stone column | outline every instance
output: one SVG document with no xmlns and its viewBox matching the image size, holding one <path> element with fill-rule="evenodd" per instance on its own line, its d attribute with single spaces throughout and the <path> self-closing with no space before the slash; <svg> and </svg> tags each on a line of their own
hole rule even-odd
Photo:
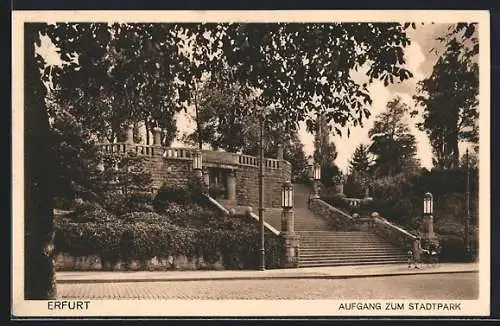
<svg viewBox="0 0 500 326">
<path fill-rule="evenodd" d="M 204 189 L 207 194 L 209 193 L 210 181 L 210 179 L 209 168 L 205 167 L 202 168 L 203 174 Z"/>
<path fill-rule="evenodd" d="M 298 267 L 298 259 L 300 252 L 299 244 L 300 240 L 300 236 L 295 233 L 281 233 L 285 244 L 285 252 L 284 259 L 285 257 L 284 268 L 294 268 Z"/>
<path fill-rule="evenodd" d="M 287 233 L 294 233 L 294 213 L 293 209 L 284 209 L 282 210 L 281 223 L 281 231 Z"/>
<path fill-rule="evenodd" d="M 129 144 L 134 144 L 133 133 L 133 124 L 131 124 L 126 127 L 126 143 Z"/>
<path fill-rule="evenodd" d="M 227 186 L 228 200 L 236 200 L 236 179 L 235 170 L 229 170 L 227 176 Z"/>
<path fill-rule="evenodd" d="M 158 127 L 154 127 L 153 130 L 153 145 L 157 146 L 161 146 L 161 128 Z"/>
<path fill-rule="evenodd" d="M 282 144 L 278 144 L 277 153 L 277 157 L 275 157 L 279 160 L 283 160 L 284 154 L 283 146 Z"/>
<path fill-rule="evenodd" d="M 433 229 L 433 216 L 426 213 L 423 217 L 423 227 L 422 240 L 424 240 L 424 243 L 427 244 L 434 242 L 434 243 L 438 241 L 437 237 L 434 232 Z"/>
</svg>

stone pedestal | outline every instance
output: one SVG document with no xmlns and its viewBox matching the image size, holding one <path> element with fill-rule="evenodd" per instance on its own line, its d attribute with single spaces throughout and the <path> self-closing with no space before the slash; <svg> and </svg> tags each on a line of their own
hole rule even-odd
<svg viewBox="0 0 500 326">
<path fill-rule="evenodd" d="M 287 233 L 293 233 L 294 231 L 294 213 L 292 209 L 283 209 L 281 219 L 281 231 Z"/>
<path fill-rule="evenodd" d="M 161 146 L 161 128 L 157 127 L 156 127 L 154 128 L 153 129 L 153 145 L 157 146 Z"/>
<path fill-rule="evenodd" d="M 434 232 L 433 227 L 433 217 L 434 216 L 425 214 L 422 219 L 422 224 L 423 222 L 422 229 L 421 240 L 423 248 L 424 247 L 428 247 L 428 245 L 432 243 L 433 244 L 438 245 L 438 238 Z"/>
<path fill-rule="evenodd" d="M 281 235 L 283 237 L 285 245 L 285 252 L 284 259 L 285 257 L 284 268 L 297 268 L 298 266 L 299 248 L 300 236 L 294 232 L 290 233 L 286 232 L 282 232 Z"/>
<path fill-rule="evenodd" d="M 313 180 L 313 197 L 311 198 L 320 198 L 319 192 L 320 190 L 320 181 L 318 180 Z"/>
<path fill-rule="evenodd" d="M 133 124 L 126 126 L 126 143 L 129 144 L 134 144 L 133 133 Z"/>
<path fill-rule="evenodd" d="M 210 183 L 210 178 L 209 169 L 207 168 L 203 168 L 203 179 L 205 192 L 208 194 Z"/>
<path fill-rule="evenodd" d="M 227 188 L 228 200 L 232 200 L 232 201 L 236 200 L 236 177 L 234 169 L 227 172 Z"/>
</svg>

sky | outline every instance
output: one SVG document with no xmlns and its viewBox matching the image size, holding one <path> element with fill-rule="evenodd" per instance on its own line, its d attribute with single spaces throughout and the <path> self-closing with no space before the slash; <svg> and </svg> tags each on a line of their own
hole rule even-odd
<svg viewBox="0 0 500 326">
<path fill-rule="evenodd" d="M 430 76 L 432 69 L 438 57 L 431 49 L 438 49 L 442 46 L 436 38 L 443 35 L 447 32 L 448 24 L 427 24 L 418 26 L 415 30 L 409 28 L 408 35 L 412 44 L 405 49 L 406 67 L 413 73 L 414 77 L 403 82 L 386 87 L 380 82 L 375 82 L 370 85 L 369 89 L 373 102 L 369 108 L 371 113 L 370 118 L 364 121 L 363 127 L 350 127 L 350 138 L 347 137 L 347 129 L 342 129 L 342 137 L 335 135 L 330 136 L 331 141 L 335 142 L 338 154 L 335 164 L 346 173 L 354 150 L 359 143 L 369 144 L 368 130 L 373 126 L 376 115 L 384 110 L 387 102 L 396 96 L 400 96 L 404 102 L 412 108 L 416 106 L 412 98 L 416 91 L 416 85 L 418 81 Z M 432 165 L 432 152 L 428 137 L 422 132 L 416 129 L 415 124 L 420 121 L 421 115 L 412 119 L 408 117 L 407 121 L 417 141 L 417 154 L 423 167 L 430 169 Z M 313 154 L 314 148 L 314 136 L 306 131 L 305 123 L 300 123 L 299 137 L 304 145 L 304 149 L 307 155 Z M 191 112 L 177 114 L 179 136 L 195 127 L 195 123 L 191 117 Z M 360 80 L 364 77 L 362 73 L 352 74 L 355 80 Z M 182 141 L 176 140 L 172 146 L 183 146 Z"/>
<path fill-rule="evenodd" d="M 397 95 L 411 108 L 415 107 L 412 97 L 416 91 L 416 85 L 418 81 L 424 79 L 430 75 L 437 56 L 432 50 L 443 47 L 436 38 L 445 34 L 449 25 L 444 24 L 417 25 L 415 30 L 409 28 L 408 33 L 411 43 L 405 50 L 406 66 L 414 75 L 412 79 L 385 87 L 382 82 L 377 81 L 368 86 L 373 102 L 369 108 L 371 113 L 370 119 L 365 119 L 362 127 L 350 127 L 350 137 L 347 137 L 347 129 L 342 130 L 342 137 L 331 134 L 330 139 L 335 142 L 338 154 L 335 164 L 343 171 L 347 171 L 350 159 L 357 145 L 369 143 L 368 131 L 372 126 L 377 115 L 384 110 L 387 103 Z M 428 138 L 424 133 L 417 130 L 415 124 L 422 118 L 418 116 L 412 119 L 408 117 L 407 121 L 417 141 L 417 154 L 423 167 L 432 168 L 432 152 Z M 188 131 L 194 129 L 195 125 L 191 117 L 192 112 L 186 113 L 182 112 L 177 115 L 178 136 L 171 146 L 186 146 L 179 139 Z M 60 60 L 55 53 L 55 47 L 47 37 L 43 41 L 39 52 L 46 60 L 48 64 L 58 65 Z M 307 155 L 312 154 L 314 150 L 313 140 L 314 136 L 306 131 L 305 123 L 300 123 L 299 136 L 304 145 L 304 149 Z M 362 81 L 365 76 L 361 72 L 352 73 L 353 79 Z"/>
</svg>

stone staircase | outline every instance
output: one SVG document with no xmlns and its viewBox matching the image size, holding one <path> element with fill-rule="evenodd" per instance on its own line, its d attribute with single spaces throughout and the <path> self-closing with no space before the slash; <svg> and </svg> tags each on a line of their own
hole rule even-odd
<svg viewBox="0 0 500 326">
<path fill-rule="evenodd" d="M 298 267 L 329 266 L 354 265 L 383 264 L 400 263 L 406 262 L 406 254 L 401 249 L 396 247 L 372 233 L 368 231 L 331 231 L 325 220 L 318 216 L 308 209 L 309 190 L 306 186 L 296 184 L 294 187 L 294 198 L 295 230 L 300 236 L 300 251 L 298 263 Z"/>
<path fill-rule="evenodd" d="M 406 259 L 406 255 L 402 250 L 381 239 L 374 234 L 366 231 L 299 231 L 300 237 L 300 251 L 298 267 L 329 266 L 378 264 L 405 263 Z"/>
<path fill-rule="evenodd" d="M 308 208 L 309 190 L 306 186 L 294 183 L 294 229 L 300 236 L 298 267 L 358 265 L 404 263 L 408 260 L 405 252 L 369 231 L 332 231 L 324 219 L 316 215 Z M 265 222 L 281 232 L 281 208 L 266 208 L 264 212 Z M 239 206 L 229 203 L 224 203 L 227 209 L 234 209 L 235 213 L 242 214 L 247 210 L 248 206 Z M 258 215 L 258 209 L 254 208 L 254 213 Z"/>
</svg>

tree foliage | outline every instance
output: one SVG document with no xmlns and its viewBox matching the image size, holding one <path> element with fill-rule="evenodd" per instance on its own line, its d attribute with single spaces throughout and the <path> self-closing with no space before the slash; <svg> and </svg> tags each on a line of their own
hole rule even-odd
<svg viewBox="0 0 500 326">
<path fill-rule="evenodd" d="M 409 107 L 401 101 L 401 98 L 397 97 L 387 103 L 387 109 L 377 116 L 373 127 L 368 131 L 372 141 L 369 150 L 376 156 L 374 166 L 374 172 L 376 176 L 388 176 L 397 174 L 405 171 L 418 169 L 419 162 L 416 156 L 416 143 L 415 136 L 411 134 L 409 127 L 405 120 L 406 115 L 409 111 Z"/>
<path fill-rule="evenodd" d="M 63 63 L 62 67 L 47 67 L 44 71 L 44 81 L 51 81 L 55 98 L 92 132 L 111 141 L 120 136 L 120 131 L 128 124 L 141 121 L 145 123 L 147 131 L 156 126 L 170 130 L 167 139 L 173 139 L 176 130 L 173 116 L 180 108 L 176 95 L 175 78 L 179 60 L 176 37 L 166 24 L 146 24 L 64 23 L 46 26 L 44 31 L 58 48 Z"/>
<path fill-rule="evenodd" d="M 367 174 L 370 172 L 371 165 L 371 161 L 369 157 L 369 146 L 364 144 L 359 144 L 356 148 L 349 163 L 350 168 L 350 172 L 364 173 Z"/>
<path fill-rule="evenodd" d="M 404 68 L 404 49 L 410 42 L 402 25 L 389 23 L 350 23 L 318 24 L 302 23 L 240 24 L 225 24 L 183 25 L 180 29 L 184 36 L 182 39 L 186 46 L 195 46 L 194 57 L 198 62 L 192 72 L 187 72 L 181 78 L 185 83 L 185 94 L 190 92 L 189 81 L 193 75 L 201 76 L 204 71 L 212 71 L 222 65 L 227 65 L 242 88 L 260 91 L 252 107 L 240 108 L 249 113 L 264 114 L 266 119 L 274 124 L 283 124 L 286 129 L 291 129 L 300 121 L 306 121 L 310 130 L 314 130 L 315 122 L 308 114 L 312 112 L 323 112 L 327 121 L 332 122 L 336 131 L 340 133 L 340 126 L 345 126 L 351 122 L 356 124 L 369 115 L 368 105 L 372 103 L 366 84 L 358 84 L 350 76 L 350 71 L 365 68 L 370 81 L 381 80 L 387 85 L 397 80 L 402 81 L 411 77 L 411 73 Z M 268 112 L 263 112 L 263 108 L 268 108 Z"/>
<path fill-rule="evenodd" d="M 423 111 L 423 122 L 419 124 L 420 128 L 426 132 L 430 139 L 434 157 L 434 165 L 441 169 L 451 169 L 459 166 L 459 142 L 463 141 L 478 143 L 479 126 L 478 121 L 479 69 L 476 56 L 478 52 L 477 38 L 473 37 L 475 26 L 459 24 L 442 41 L 446 40 L 446 51 L 440 55 L 433 69 L 432 75 L 418 83 L 418 94 L 414 97 Z M 462 39 L 457 35 L 464 31 Z"/>
</svg>

